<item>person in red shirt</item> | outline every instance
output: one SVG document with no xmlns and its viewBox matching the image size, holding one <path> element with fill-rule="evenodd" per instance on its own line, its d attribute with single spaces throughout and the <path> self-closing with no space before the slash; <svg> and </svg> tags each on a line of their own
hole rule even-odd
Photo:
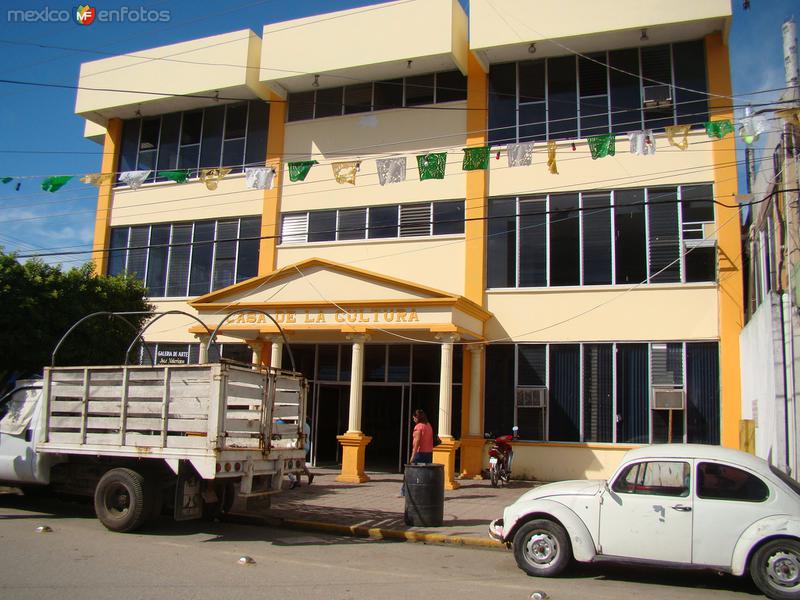
<svg viewBox="0 0 800 600">
<path fill-rule="evenodd" d="M 415 424 L 412 436 L 412 448 L 409 462 L 413 463 L 428 464 L 432 463 L 433 441 L 433 432 L 432 427 L 428 420 L 425 412 L 420 409 L 416 409 L 412 417 Z"/>
</svg>

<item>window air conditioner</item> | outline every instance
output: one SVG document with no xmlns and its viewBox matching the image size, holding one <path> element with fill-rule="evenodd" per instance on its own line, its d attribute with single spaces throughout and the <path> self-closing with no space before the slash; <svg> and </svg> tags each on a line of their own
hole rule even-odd
<svg viewBox="0 0 800 600">
<path fill-rule="evenodd" d="M 668 388 L 653 388 L 652 393 L 652 406 L 653 410 L 683 410 L 685 407 L 685 394 L 682 389 Z"/>
<path fill-rule="evenodd" d="M 672 101 L 671 86 L 667 85 L 651 85 L 643 87 L 644 97 L 644 108 L 655 108 L 668 107 L 672 106 Z"/>
<path fill-rule="evenodd" d="M 516 387 L 516 406 L 519 408 L 545 408 L 547 403 L 546 387 Z"/>
</svg>

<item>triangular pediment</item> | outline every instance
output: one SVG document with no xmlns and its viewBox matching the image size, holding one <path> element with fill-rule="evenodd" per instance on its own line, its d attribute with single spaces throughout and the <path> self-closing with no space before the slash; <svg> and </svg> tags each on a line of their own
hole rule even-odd
<svg viewBox="0 0 800 600">
<path fill-rule="evenodd" d="M 381 274 L 318 258 L 313 258 L 280 268 L 270 274 L 245 281 L 197 298 L 190 303 L 195 309 L 216 308 L 221 304 L 253 306 L 263 304 L 275 305 L 304 303 L 311 304 L 422 300 L 457 300 L 458 296 Z"/>
</svg>

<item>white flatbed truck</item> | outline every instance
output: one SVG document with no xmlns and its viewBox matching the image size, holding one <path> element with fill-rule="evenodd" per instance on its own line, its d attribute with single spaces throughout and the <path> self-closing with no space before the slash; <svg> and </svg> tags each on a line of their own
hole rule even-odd
<svg viewBox="0 0 800 600">
<path fill-rule="evenodd" d="M 216 364 L 165 366 L 46 367 L 42 380 L 24 382 L 0 401 L 0 484 L 31 490 L 46 487 L 60 493 L 93 496 L 97 517 L 111 531 L 134 531 L 169 507 L 176 520 L 188 520 L 229 508 L 234 499 L 267 498 L 280 490 L 284 474 L 302 472 L 305 458 L 303 427 L 306 411 L 307 383 L 302 374 L 270 368 L 223 362 Z"/>
</svg>

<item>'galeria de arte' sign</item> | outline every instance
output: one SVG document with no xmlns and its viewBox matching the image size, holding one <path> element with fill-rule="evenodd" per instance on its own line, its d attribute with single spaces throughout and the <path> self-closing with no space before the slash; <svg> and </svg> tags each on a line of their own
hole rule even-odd
<svg viewBox="0 0 800 600">
<path fill-rule="evenodd" d="M 355 308 L 331 312 L 315 309 L 291 310 L 279 310 L 271 314 L 278 323 L 321 324 L 394 323 L 409 323 L 420 322 L 419 316 L 415 308 L 382 308 Z M 265 324 L 271 321 L 263 314 L 253 312 L 251 313 L 242 313 L 230 319 L 229 324 Z"/>
</svg>

